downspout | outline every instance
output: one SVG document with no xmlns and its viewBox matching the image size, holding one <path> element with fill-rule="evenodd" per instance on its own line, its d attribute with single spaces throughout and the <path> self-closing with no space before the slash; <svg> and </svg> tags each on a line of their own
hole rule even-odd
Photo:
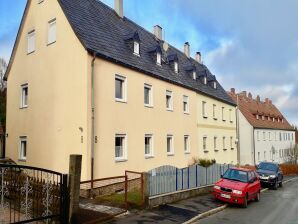
<svg viewBox="0 0 298 224">
<path fill-rule="evenodd" d="M 94 94 L 94 64 L 96 57 L 96 52 L 95 54 L 94 52 L 93 57 L 91 64 L 91 188 L 90 195 L 92 199 L 93 197 L 93 192 L 94 186 L 93 188 L 94 174 L 94 159 L 95 141 L 95 113 Z"/>
<path fill-rule="evenodd" d="M 239 122 L 239 109 L 238 94 L 237 96 L 237 100 L 236 115 L 236 133 L 238 141 L 237 144 L 237 162 L 239 166 L 240 164 L 240 137 Z"/>
<path fill-rule="evenodd" d="M 254 165 L 256 165 L 256 160 L 255 147 L 255 139 L 254 132 L 255 134 L 255 129 L 253 126 L 253 131 L 252 135 L 253 141 L 253 150 L 254 158 L 253 156 Z"/>
</svg>

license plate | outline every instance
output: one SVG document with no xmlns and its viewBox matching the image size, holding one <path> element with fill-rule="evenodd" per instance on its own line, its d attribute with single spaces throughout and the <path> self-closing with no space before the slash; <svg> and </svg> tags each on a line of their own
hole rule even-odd
<svg viewBox="0 0 298 224">
<path fill-rule="evenodd" d="M 221 197 L 229 199 L 231 198 L 231 196 L 226 194 L 221 194 Z"/>
<path fill-rule="evenodd" d="M 260 176 L 260 179 L 265 180 L 270 179 L 267 177 Z"/>
</svg>

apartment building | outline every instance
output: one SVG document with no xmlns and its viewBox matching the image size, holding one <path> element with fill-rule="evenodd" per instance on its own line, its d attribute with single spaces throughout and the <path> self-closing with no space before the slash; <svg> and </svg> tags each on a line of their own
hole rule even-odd
<svg viewBox="0 0 298 224">
<path fill-rule="evenodd" d="M 37 166 L 64 172 L 68 171 L 68 159 L 70 154 L 83 154 L 82 175 L 83 180 L 89 179 L 93 169 L 95 178 L 120 175 L 126 170 L 145 171 L 164 165 L 184 167 L 191 163 L 194 158 L 213 158 L 223 163 L 235 162 L 236 151 L 234 144 L 236 137 L 235 112 L 235 104 L 206 66 L 202 64 L 199 51 L 194 58 L 190 57 L 190 45 L 186 42 L 181 51 L 170 45 L 163 39 L 161 26 L 155 26 L 152 34 L 123 15 L 123 1 L 115 0 L 115 10 L 98 1 L 94 0 L 28 0 L 6 75 L 8 83 L 7 106 L 7 155 L 21 164 Z M 202 107 L 209 116 L 202 116 Z M 213 141 L 215 137 L 219 138 L 215 146 Z M 213 111 L 219 118 L 212 117 Z"/>
<path fill-rule="evenodd" d="M 257 164 L 262 161 L 267 161 L 281 163 L 287 162 L 293 159 L 293 149 L 295 145 L 295 131 L 293 128 L 282 114 L 269 98 L 267 98 L 262 102 L 259 95 L 254 99 L 251 94 L 244 91 L 237 93 L 233 87 L 229 93 L 229 94 L 238 105 L 239 111 L 238 116 L 239 124 L 240 165 L 248 164 L 252 165 Z"/>
</svg>

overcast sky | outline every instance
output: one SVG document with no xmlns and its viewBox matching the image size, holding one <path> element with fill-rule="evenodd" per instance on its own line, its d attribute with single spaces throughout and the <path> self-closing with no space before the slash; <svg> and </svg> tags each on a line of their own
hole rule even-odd
<svg viewBox="0 0 298 224">
<path fill-rule="evenodd" d="M 153 26 L 159 24 L 164 28 L 166 41 L 182 50 L 184 42 L 188 41 L 191 46 L 192 56 L 197 51 L 202 52 L 204 62 L 221 83 L 226 90 L 235 87 L 237 91 L 245 90 L 252 93 L 254 97 L 259 93 L 262 99 L 269 97 L 288 119 L 290 123 L 298 124 L 298 106 L 298 30 L 297 26 L 298 16 L 298 1 L 284 0 L 240 0 L 173 0 L 169 1 L 153 0 L 124 0 L 124 7 L 125 15 L 142 26 L 151 31 Z M 13 1 L 9 0 L 0 0 L 0 57 L 9 58 L 26 1 L 22 0 Z M 112 7 L 114 0 L 101 0 Z"/>
</svg>

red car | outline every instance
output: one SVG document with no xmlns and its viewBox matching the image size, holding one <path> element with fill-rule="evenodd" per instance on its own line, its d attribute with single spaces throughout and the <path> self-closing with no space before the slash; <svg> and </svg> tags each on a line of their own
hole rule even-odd
<svg viewBox="0 0 298 224">
<path fill-rule="evenodd" d="M 214 185 L 212 194 L 216 197 L 215 198 L 229 203 L 240 204 L 246 208 L 249 201 L 255 199 L 255 201 L 259 201 L 260 197 L 261 185 L 258 176 L 255 171 L 249 169 L 239 168 L 229 168 L 224 174 L 220 180 Z"/>
</svg>

